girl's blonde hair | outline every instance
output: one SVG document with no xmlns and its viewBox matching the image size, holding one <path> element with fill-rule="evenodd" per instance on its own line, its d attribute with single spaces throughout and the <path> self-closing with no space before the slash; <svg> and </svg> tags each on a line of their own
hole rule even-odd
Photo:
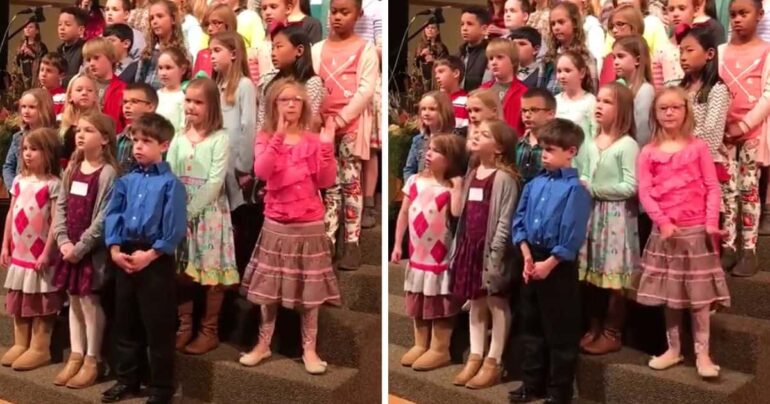
<svg viewBox="0 0 770 404">
<path fill-rule="evenodd" d="M 22 144 L 20 150 L 20 155 L 23 155 L 24 145 L 26 144 L 35 149 L 41 151 L 43 158 L 43 172 L 45 175 L 58 177 L 60 172 L 60 165 L 58 160 L 58 156 L 61 145 L 60 139 L 55 129 L 49 128 L 39 128 L 29 132 L 22 137 Z M 21 175 L 26 176 L 34 174 L 28 166 L 23 158 L 20 159 L 21 169 Z"/>
<path fill-rule="evenodd" d="M 445 157 L 448 163 L 444 178 L 439 181 L 446 185 L 451 185 L 451 178 L 464 175 L 468 157 L 466 149 L 466 139 L 456 134 L 441 134 L 430 138 L 428 147 L 432 144 L 438 153 Z M 426 167 L 420 175 L 426 175 L 431 170 Z"/>
<path fill-rule="evenodd" d="M 613 46 L 613 49 L 619 47 L 630 54 L 638 60 L 638 65 L 633 75 L 628 81 L 628 85 L 635 97 L 640 88 L 645 82 L 652 83 L 652 73 L 649 49 L 645 40 L 639 35 L 632 36 L 624 37 L 618 39 Z"/>
<path fill-rule="evenodd" d="M 494 55 L 502 54 L 508 57 L 513 65 L 513 74 L 515 76 L 519 66 L 519 53 L 515 42 L 509 39 L 495 38 L 490 40 L 486 48 L 486 57 L 488 58 Z"/>
<path fill-rule="evenodd" d="M 231 8 L 224 4 L 216 4 L 207 8 L 204 16 L 201 22 L 201 26 L 205 28 L 211 23 L 211 19 L 216 17 L 224 23 L 225 27 L 224 31 L 235 32 L 237 31 L 237 17 Z"/>
<path fill-rule="evenodd" d="M 423 128 L 424 133 L 432 135 L 452 133 L 455 128 L 455 119 L 454 112 L 451 100 L 447 94 L 441 91 L 432 91 L 423 95 L 420 104 L 427 98 L 431 98 L 437 103 L 438 117 L 438 121 L 439 133 L 431 133 L 429 128 Z"/>
<path fill-rule="evenodd" d="M 557 4 L 551 7 L 549 15 L 549 22 L 554 11 L 560 8 L 564 9 L 567 13 L 570 20 L 573 26 L 572 42 L 562 48 L 552 33 L 549 27 L 549 34 L 547 40 L 548 50 L 544 58 L 544 62 L 555 62 L 560 54 L 565 51 L 570 50 L 574 51 L 589 60 L 589 53 L 586 46 L 586 40 L 585 33 L 583 29 L 583 20 L 578 6 L 571 2 L 565 1 Z"/>
<path fill-rule="evenodd" d="M 613 122 L 612 130 L 621 136 L 627 135 L 635 139 L 636 133 L 636 128 L 634 116 L 634 97 L 629 88 L 618 82 L 612 82 L 602 86 L 600 90 L 605 89 L 609 90 L 612 94 L 613 99 L 616 110 L 616 116 Z M 597 128 L 597 135 L 601 130 L 601 128 Z"/>
<path fill-rule="evenodd" d="M 651 142 L 657 144 L 661 141 L 665 135 L 664 130 L 658 121 L 657 116 L 657 105 L 659 101 L 663 96 L 671 93 L 675 94 L 681 99 L 685 106 L 685 118 L 681 128 L 680 134 L 688 138 L 694 135 L 695 121 L 692 103 L 686 91 L 682 87 L 676 87 L 665 87 L 656 93 L 650 112 L 650 120 L 652 128 L 652 137 Z"/>
<path fill-rule="evenodd" d="M 206 113 L 206 117 L 202 125 L 206 130 L 207 135 L 219 130 L 223 129 L 223 121 L 219 91 L 215 82 L 211 79 L 207 77 L 199 77 L 190 81 L 185 91 L 185 94 L 192 89 L 202 91 L 207 104 Z M 187 123 L 187 128 L 191 127 L 190 123 Z"/>
<path fill-rule="evenodd" d="M 55 125 L 56 116 L 55 115 L 52 98 L 46 89 L 38 88 L 34 88 L 24 92 L 21 98 L 22 98 L 28 95 L 33 97 L 36 101 L 37 110 L 39 115 L 40 127 L 44 127 L 53 128 Z"/>
<path fill-rule="evenodd" d="M 148 61 L 152 59 L 152 54 L 158 44 L 161 50 L 171 47 L 176 47 L 181 49 L 185 49 L 184 38 L 181 28 L 181 20 L 178 8 L 174 2 L 169 0 L 151 0 L 147 6 L 148 10 L 152 8 L 152 6 L 160 4 L 165 6 L 172 22 L 172 26 L 171 35 L 168 43 L 161 43 L 160 39 L 153 31 L 149 20 L 147 25 L 147 31 L 144 38 L 148 38 L 146 46 L 142 53 L 142 59 Z M 147 19 L 152 20 L 151 14 Z"/>
<path fill-rule="evenodd" d="M 266 96 L 267 98 L 265 113 L 265 118 L 263 126 L 263 131 L 269 133 L 274 133 L 278 126 L 279 114 L 277 105 L 279 96 L 286 88 L 293 87 L 298 91 L 302 100 L 302 110 L 299 119 L 298 126 L 303 129 L 309 128 L 312 118 L 312 108 L 303 84 L 291 78 L 284 78 L 278 80 L 271 85 Z"/>
<path fill-rule="evenodd" d="M 192 72 L 192 64 L 188 57 L 186 52 L 179 48 L 174 47 L 170 47 L 162 51 L 160 55 L 167 54 L 182 71 L 181 83 L 190 80 Z"/>
<path fill-rule="evenodd" d="M 486 124 L 497 146 L 501 149 L 501 153 L 496 156 L 495 163 L 497 169 L 506 173 L 515 179 L 519 179 L 519 175 L 516 164 L 516 147 L 518 143 L 518 136 L 515 130 L 510 127 L 506 122 L 500 119 L 483 120 L 481 124 Z M 480 164 L 480 159 L 474 158 L 472 162 L 472 168 L 477 168 Z"/>
<path fill-rule="evenodd" d="M 79 119 L 89 122 L 98 130 L 102 137 L 102 139 L 107 141 L 107 144 L 102 147 L 102 157 L 104 164 L 110 165 L 114 170 L 119 170 L 119 165 L 115 156 L 117 148 L 115 128 L 115 121 L 109 116 L 96 111 L 86 113 Z M 85 155 L 82 150 L 76 149 L 71 158 L 62 178 L 65 189 L 69 189 L 73 173 L 85 159 Z"/>
<path fill-rule="evenodd" d="M 624 17 L 628 22 L 632 32 L 632 35 L 643 35 L 645 27 L 644 24 L 644 16 L 640 11 L 630 4 L 623 4 L 613 9 L 610 15 L 608 25 L 610 36 L 614 23 L 614 19 L 618 16 Z"/>
<path fill-rule="evenodd" d="M 472 91 L 468 95 L 468 99 L 475 98 L 482 102 L 483 105 L 488 108 L 496 111 L 497 119 L 503 119 L 502 109 L 502 105 L 500 101 L 499 96 L 496 92 L 491 89 L 477 89 Z"/>
<path fill-rule="evenodd" d="M 210 47 L 215 42 L 220 44 L 233 53 L 234 58 L 229 70 L 225 73 L 216 71 L 212 72 L 217 84 L 224 87 L 224 92 L 223 94 L 225 102 L 229 105 L 234 105 L 237 91 L 240 80 L 244 77 L 249 77 L 249 73 L 247 61 L 246 48 L 243 38 L 236 32 L 227 31 L 218 33 L 213 36 L 210 41 Z"/>
<path fill-rule="evenodd" d="M 94 106 L 84 111 L 80 111 L 77 106 L 75 106 L 72 100 L 72 92 L 77 81 L 83 79 L 88 81 L 94 89 L 94 93 L 96 94 L 98 90 L 95 81 L 85 74 L 79 74 L 70 80 L 67 88 L 64 109 L 62 113 L 61 126 L 61 133 L 63 134 L 71 127 L 77 124 L 79 117 L 83 114 L 93 111 L 99 112 L 100 109 L 98 101 L 94 103 Z"/>
<path fill-rule="evenodd" d="M 561 54 L 557 60 L 557 67 L 558 65 L 558 60 L 562 58 L 568 58 L 573 64 L 578 71 L 582 71 L 584 75 L 581 81 L 581 88 L 588 93 L 592 93 L 594 88 L 593 81 L 590 70 L 586 61 L 582 56 L 577 53 L 573 51 L 566 51 Z"/>
</svg>

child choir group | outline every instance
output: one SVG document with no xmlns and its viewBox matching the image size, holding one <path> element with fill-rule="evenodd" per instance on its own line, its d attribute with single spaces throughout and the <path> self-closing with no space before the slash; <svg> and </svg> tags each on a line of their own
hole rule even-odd
<svg viewBox="0 0 770 404">
<path fill-rule="evenodd" d="M 440 41 L 435 25 L 426 30 L 415 61 L 423 72 L 429 68 L 438 90 L 426 93 L 419 102 L 420 133 L 414 136 L 404 169 L 403 204 L 398 217 L 392 262 L 403 258 L 404 234 L 408 234 L 408 262 L 404 286 L 406 313 L 414 319 L 414 345 L 400 361 L 416 370 L 431 370 L 447 365 L 454 318 L 464 308 L 470 311 L 470 355 L 453 384 L 477 390 L 499 384 L 505 367 L 503 357 L 514 311 L 517 317 L 523 385 L 508 394 L 510 402 L 571 402 L 578 352 L 600 355 L 620 350 L 628 299 L 647 306 L 664 306 L 667 351 L 648 360 L 649 368 L 663 370 L 682 363 L 682 318 L 685 311 L 691 315 L 697 375 L 705 379 L 718 377 L 720 369 L 709 355 L 710 311 L 731 305 L 724 271 L 744 277 L 757 273 L 757 238 L 770 227 L 770 208 L 760 202 L 759 182 L 770 162 L 768 135 L 770 108 L 770 21 L 761 0 L 669 0 L 665 5 L 638 0 L 614 0 L 602 5 L 590 0 L 561 1 L 491 0 L 487 6 L 470 6 L 463 9 L 459 26 L 463 42 L 458 56 L 434 55 Z"/>
<path fill-rule="evenodd" d="M 359 236 L 362 225 L 373 226 L 378 142 L 376 91 L 380 81 L 380 1 L 331 0 L 328 38 L 323 39 L 321 23 L 310 16 L 309 3 L 290 0 L 262 0 L 254 10 L 240 7 L 239 0 L 203 1 L 181 0 L 108 0 L 102 12 L 96 0 L 81 0 L 77 6 L 63 8 L 57 21 L 60 44 L 55 53 L 38 53 L 31 85 L 18 102 L 22 129 L 15 134 L 3 168 L 3 179 L 13 199 L 5 223 L 0 263 L 7 268 L 5 310 L 14 318 L 14 343 L 0 361 L 16 370 L 31 370 L 50 363 L 49 350 L 55 317 L 67 303 L 71 354 L 53 382 L 74 389 L 92 386 L 104 372 L 104 329 L 109 320 L 116 336 L 107 349 L 113 353 L 117 383 L 102 394 L 102 402 L 116 402 L 137 393 L 143 380 L 150 389 L 150 403 L 169 403 L 174 393 L 174 351 L 200 355 L 217 348 L 219 315 L 226 289 L 235 289 L 262 310 L 257 345 L 237 359 L 243 366 L 255 366 L 268 357 L 279 305 L 300 312 L 304 368 L 311 374 L 323 374 L 328 366 L 316 353 L 319 307 L 324 304 L 340 305 L 340 293 L 331 262 L 341 226 L 339 268 L 355 271 L 360 265 Z M 40 46 L 36 23 L 30 22 L 22 60 Z M 202 290 L 206 301 L 200 313 L 194 313 L 193 299 Z M 141 375 L 144 361 L 149 363 L 149 375 Z"/>
</svg>

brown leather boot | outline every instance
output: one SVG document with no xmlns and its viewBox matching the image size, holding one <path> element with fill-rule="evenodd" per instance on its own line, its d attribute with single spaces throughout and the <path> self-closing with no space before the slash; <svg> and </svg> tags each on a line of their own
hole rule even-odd
<svg viewBox="0 0 770 404">
<path fill-rule="evenodd" d="M 44 317 L 34 317 L 32 323 L 32 335 L 29 349 L 16 359 L 12 364 L 12 369 L 20 371 L 32 370 L 49 363 L 51 359 L 50 352 L 50 344 L 54 320 L 54 316 L 48 316 Z"/>
<path fill-rule="evenodd" d="M 82 353 L 71 353 L 67 362 L 63 369 L 58 373 L 54 380 L 54 384 L 58 386 L 62 386 L 66 385 L 68 381 L 76 375 L 82 366 L 84 361 L 84 357 Z"/>
<path fill-rule="evenodd" d="M 401 361 L 401 365 L 411 367 L 415 361 L 427 351 L 430 337 L 431 329 L 429 320 L 414 319 L 414 345 L 407 353 L 402 356 Z"/>
<path fill-rule="evenodd" d="M 25 318 L 16 316 L 18 317 L 14 317 L 14 345 L 4 354 L 0 360 L 0 364 L 7 367 L 13 365 L 11 364 L 26 351 L 27 351 L 30 345 L 31 332 L 32 318 Z"/>
<path fill-rule="evenodd" d="M 622 329 L 625 321 L 626 307 L 626 300 L 620 291 L 611 291 L 608 303 L 607 317 L 605 321 L 605 326 L 600 336 L 593 342 L 585 346 L 584 351 L 589 354 L 600 355 L 619 351 L 622 347 Z"/>
<path fill-rule="evenodd" d="M 91 356 L 86 356 L 82 366 L 76 375 L 69 380 L 66 385 L 68 388 L 77 389 L 85 388 L 94 385 L 99 374 L 98 367 L 98 363 L 95 357 Z"/>
<path fill-rule="evenodd" d="M 412 368 L 418 371 L 424 371 L 436 369 L 450 364 L 450 355 L 449 350 L 453 326 L 453 319 L 436 319 L 432 321 L 432 336 L 429 350 L 422 355 L 413 363 Z"/>
<path fill-rule="evenodd" d="M 206 305 L 199 332 L 193 342 L 187 345 L 184 350 L 185 353 L 198 355 L 206 353 L 214 349 L 219 346 L 218 331 L 219 314 L 224 297 L 224 288 L 220 285 L 206 287 Z"/>
<path fill-rule="evenodd" d="M 585 351 L 585 347 L 594 342 L 598 338 L 602 331 L 600 318 L 596 317 L 592 317 L 590 320 L 590 324 L 589 328 L 585 334 L 584 334 L 579 343 L 579 346 L 582 351 Z"/>
<path fill-rule="evenodd" d="M 180 352 L 184 351 L 185 346 L 192 340 L 193 334 L 193 300 L 188 301 L 178 305 L 178 315 L 180 322 L 176 335 L 175 349 Z"/>
<path fill-rule="evenodd" d="M 759 270 L 759 268 L 756 254 L 756 250 L 744 249 L 739 260 L 737 264 L 734 268 L 732 272 L 732 276 L 741 277 L 750 277 L 755 275 Z"/>
<path fill-rule="evenodd" d="M 481 356 L 477 354 L 470 354 L 462 371 L 458 374 L 456 376 L 453 381 L 453 384 L 457 386 L 463 386 L 467 384 L 470 380 L 476 376 L 482 366 L 483 361 Z"/>
<path fill-rule="evenodd" d="M 491 387 L 497 384 L 499 384 L 502 376 L 502 366 L 498 364 L 496 359 L 487 357 L 484 361 L 480 371 L 472 379 L 467 382 L 465 386 L 470 389 L 481 389 Z"/>
</svg>

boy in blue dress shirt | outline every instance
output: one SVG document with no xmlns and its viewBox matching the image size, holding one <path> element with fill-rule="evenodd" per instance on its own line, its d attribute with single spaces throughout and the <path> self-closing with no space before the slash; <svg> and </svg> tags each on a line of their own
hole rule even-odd
<svg viewBox="0 0 770 404">
<path fill-rule="evenodd" d="M 116 267 L 116 363 L 117 383 L 102 394 L 102 402 L 115 402 L 138 393 L 140 385 L 139 367 L 141 356 L 149 354 L 150 375 L 148 404 L 170 403 L 174 393 L 173 370 L 177 311 L 175 292 L 175 274 L 173 258 L 177 246 L 186 234 L 186 196 L 184 184 L 171 172 L 169 164 L 162 160 L 162 154 L 167 151 L 174 132 L 173 125 L 157 113 L 147 113 L 140 116 L 132 123 L 133 153 L 136 163 L 132 171 L 115 181 L 110 201 L 105 214 L 105 239 Z"/>
<path fill-rule="evenodd" d="M 512 225 L 512 242 L 521 249 L 524 260 L 523 284 L 521 289 L 519 306 L 522 331 L 522 387 L 509 393 L 510 402 L 523 403 L 545 398 L 546 403 L 571 403 L 573 379 L 575 375 L 580 334 L 580 309 L 577 256 L 585 238 L 592 202 L 589 192 L 581 183 L 576 169 L 572 168 L 572 161 L 585 137 L 580 127 L 568 120 L 556 119 L 543 126 L 539 133 L 539 143 L 542 148 L 542 163 L 544 170 L 525 186 Z"/>
</svg>

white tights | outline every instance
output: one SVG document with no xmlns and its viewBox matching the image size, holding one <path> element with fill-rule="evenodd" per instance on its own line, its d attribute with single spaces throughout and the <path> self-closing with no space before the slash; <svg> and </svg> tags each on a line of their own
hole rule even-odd
<svg viewBox="0 0 770 404">
<path fill-rule="evenodd" d="M 105 315 L 100 303 L 99 295 L 90 295 L 80 296 L 70 295 L 69 321 L 71 349 L 73 353 L 85 354 L 94 357 L 98 362 L 101 358 L 100 354 L 103 339 L 105 324 Z"/>
<path fill-rule="evenodd" d="M 500 363 L 502 356 L 504 347 L 506 343 L 511 322 L 511 315 L 510 308 L 507 297 L 491 296 L 487 296 L 475 300 L 471 300 L 470 315 L 470 337 L 471 353 L 483 356 L 484 351 L 486 344 L 487 326 L 490 312 L 492 319 L 492 336 L 488 356 Z"/>
</svg>

